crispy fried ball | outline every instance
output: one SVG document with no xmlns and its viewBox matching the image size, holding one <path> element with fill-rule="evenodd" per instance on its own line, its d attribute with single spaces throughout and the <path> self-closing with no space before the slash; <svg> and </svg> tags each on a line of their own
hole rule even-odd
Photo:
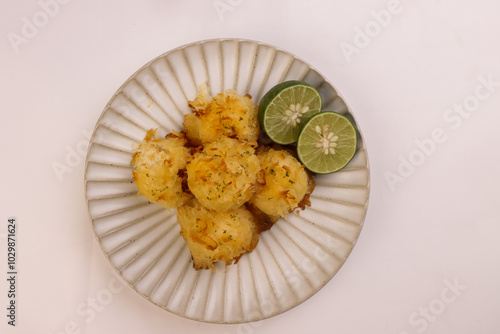
<svg viewBox="0 0 500 334">
<path fill-rule="evenodd" d="M 242 96 L 238 94 L 233 90 L 226 90 L 224 94 L 220 93 L 213 98 L 208 95 L 206 85 L 202 84 L 195 100 L 187 102 L 194 112 L 186 115 L 184 125 L 187 136 L 191 143 L 197 146 L 215 141 L 222 135 L 235 138 L 246 141 L 256 141 L 259 135 L 258 108 L 251 100 L 250 95 Z"/>
<path fill-rule="evenodd" d="M 256 142 L 241 142 L 235 139 L 222 136 L 219 140 L 204 146 L 202 151 L 194 154 L 186 168 L 187 172 L 187 180 L 189 189 L 202 204 L 209 209 L 219 211 L 225 211 L 237 208 L 249 200 L 252 194 L 257 179 L 257 175 L 260 170 L 259 160 L 255 154 Z"/>
<path fill-rule="evenodd" d="M 294 210 L 302 200 L 308 189 L 308 176 L 304 168 L 297 159 L 286 150 L 277 150 L 267 147 L 257 152 L 262 170 L 260 174 L 255 192 L 250 201 L 254 205 L 263 212 L 271 217 L 284 217 L 290 212 Z"/>
<path fill-rule="evenodd" d="M 179 174 L 179 171 L 184 169 L 190 156 L 189 150 L 185 146 L 187 140 L 183 134 L 174 132 L 166 136 L 166 139 L 159 139 L 155 129 L 151 129 L 147 133 L 144 139 L 135 151 L 131 163 L 133 167 L 133 177 L 140 194 L 150 201 L 161 205 L 168 209 L 175 208 L 183 204 L 192 196 L 183 191 L 182 182 L 182 178 Z"/>
<path fill-rule="evenodd" d="M 259 237 L 256 232 L 255 223 L 255 219 L 251 213 L 243 206 L 234 210 L 226 211 L 213 211 L 206 208 L 200 204 L 200 202 L 193 198 L 185 204 L 179 207 L 177 211 L 177 218 L 180 224 L 182 236 L 186 242 L 193 258 L 193 265 L 195 269 L 210 269 L 214 270 L 214 263 L 218 261 L 225 261 L 226 265 L 230 265 L 234 260 L 238 260 L 244 253 L 251 252 L 257 244 Z"/>
</svg>

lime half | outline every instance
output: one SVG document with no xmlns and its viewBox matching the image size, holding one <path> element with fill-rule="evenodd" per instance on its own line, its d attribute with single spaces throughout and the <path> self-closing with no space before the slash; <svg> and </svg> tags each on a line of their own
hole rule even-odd
<svg viewBox="0 0 500 334">
<path fill-rule="evenodd" d="M 297 153 L 300 160 L 310 171 L 320 174 L 333 173 L 345 167 L 353 157 L 356 151 L 357 143 L 357 135 L 356 130 L 352 123 L 343 115 L 329 111 L 315 114 L 304 126 L 298 138 L 297 145 Z"/>
<path fill-rule="evenodd" d="M 304 82 L 298 81 L 287 81 L 279 84 L 270 89 L 262 98 L 259 107 L 259 119 L 262 127 L 271 140 L 279 144 L 287 145 L 296 142 L 303 125 L 314 115 L 321 111 L 322 105 L 321 97 L 317 90 L 312 86 Z"/>
</svg>

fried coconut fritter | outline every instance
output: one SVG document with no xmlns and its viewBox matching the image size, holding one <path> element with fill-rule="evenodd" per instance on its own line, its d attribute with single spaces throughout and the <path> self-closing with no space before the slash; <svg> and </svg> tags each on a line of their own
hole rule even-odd
<svg viewBox="0 0 500 334">
<path fill-rule="evenodd" d="M 185 146 L 187 141 L 184 134 L 173 132 L 164 139 L 159 139 L 155 129 L 151 129 L 147 133 L 144 139 L 135 151 L 131 163 L 133 167 L 133 177 L 140 194 L 150 201 L 159 204 L 168 209 L 175 208 L 183 204 L 193 196 L 183 191 L 182 184 L 182 178 L 179 174 L 179 171 L 184 169 L 190 157 L 189 151 Z"/>
<path fill-rule="evenodd" d="M 194 101 L 187 102 L 194 112 L 186 115 L 184 125 L 186 134 L 190 142 L 196 146 L 209 143 L 215 141 L 222 135 L 229 137 L 236 138 L 242 141 L 255 141 L 258 139 L 260 127 L 258 119 L 258 108 L 251 100 L 251 95 L 242 96 L 238 94 L 233 90 L 227 90 L 223 93 L 219 93 L 213 98 L 208 95 L 206 84 L 202 84 L 199 92 Z"/>
<path fill-rule="evenodd" d="M 259 133 L 258 109 L 248 96 L 240 96 L 233 90 L 228 90 L 212 98 L 207 92 L 207 87 L 203 83 L 195 100 L 188 102 L 194 113 L 185 115 L 184 130 L 181 134 L 174 131 L 163 139 L 159 139 L 155 129 L 150 129 L 132 157 L 133 177 L 140 194 L 150 201 L 161 205 L 168 209 L 177 208 L 177 218 L 180 225 L 180 232 L 191 253 L 195 269 L 214 269 L 214 262 L 225 261 L 226 265 L 236 262 L 244 254 L 252 251 L 257 245 L 260 233 L 270 228 L 281 217 L 285 217 L 298 207 L 309 205 L 308 197 L 314 186 L 314 178 L 310 177 L 298 160 L 289 151 L 263 147 L 256 150 Z"/>
<path fill-rule="evenodd" d="M 257 152 L 262 170 L 255 192 L 250 201 L 254 205 L 263 212 L 271 217 L 284 217 L 290 212 L 297 208 L 307 192 L 309 183 L 309 177 L 303 166 L 292 154 L 285 150 L 277 150 L 266 147 Z"/>
<path fill-rule="evenodd" d="M 222 136 L 217 140 L 203 147 L 202 151 L 194 154 L 187 166 L 188 186 L 190 190 L 202 205 L 209 209 L 219 211 L 225 211 L 235 209 L 242 205 L 249 200 L 253 192 L 254 186 L 257 180 L 257 175 L 261 169 L 258 157 L 254 153 L 257 142 L 242 142 L 235 139 Z"/>
<path fill-rule="evenodd" d="M 228 265 L 236 261 L 244 254 L 253 250 L 258 242 L 259 236 L 256 232 L 255 219 L 253 215 L 243 205 L 235 210 L 225 211 L 213 211 L 206 208 L 193 198 L 185 204 L 179 207 L 177 211 L 177 218 L 181 227 L 181 234 L 187 244 L 193 259 L 193 265 L 195 269 L 210 269 L 215 270 L 213 263 L 223 260 Z"/>
</svg>

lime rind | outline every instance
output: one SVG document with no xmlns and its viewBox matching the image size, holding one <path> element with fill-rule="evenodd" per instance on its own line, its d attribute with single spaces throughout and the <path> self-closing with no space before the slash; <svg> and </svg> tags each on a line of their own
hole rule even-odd
<svg viewBox="0 0 500 334">
<path fill-rule="evenodd" d="M 322 105 L 321 95 L 314 87 L 304 82 L 293 80 L 280 83 L 269 90 L 262 98 L 259 107 L 259 118 L 262 128 L 271 140 L 279 144 L 288 145 L 296 142 L 299 134 L 304 124 L 313 116 L 321 111 Z M 286 119 L 287 117 L 285 113 L 289 112 L 292 105 L 299 108 L 307 106 L 308 110 L 301 109 L 297 111 L 299 115 L 292 118 L 288 125 Z M 293 120 L 296 120 L 294 124 Z"/>
<path fill-rule="evenodd" d="M 301 162 L 311 171 L 318 174 L 326 174 L 336 172 L 344 168 L 352 159 L 356 153 L 357 145 L 357 132 L 351 121 L 344 116 L 335 112 L 329 111 L 324 111 L 313 116 L 303 127 L 297 142 L 297 154 Z M 323 131 L 326 124 L 328 131 Z"/>
</svg>

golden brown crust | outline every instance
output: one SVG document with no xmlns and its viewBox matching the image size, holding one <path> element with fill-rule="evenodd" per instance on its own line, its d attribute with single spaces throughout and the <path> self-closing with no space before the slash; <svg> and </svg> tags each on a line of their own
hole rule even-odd
<svg viewBox="0 0 500 334">
<path fill-rule="evenodd" d="M 220 139 L 205 146 L 202 152 L 196 153 L 192 158 L 187 166 L 188 182 L 189 189 L 196 197 L 200 203 L 211 210 L 224 211 L 235 209 L 248 201 L 253 193 L 254 186 L 257 180 L 257 174 L 260 170 L 259 160 L 254 153 L 255 142 L 249 143 L 226 137 L 221 137 Z"/>
<path fill-rule="evenodd" d="M 228 265 L 236 261 L 244 254 L 253 250 L 258 241 L 258 236 L 255 223 L 256 223 L 254 216 L 243 206 L 234 210 L 217 212 L 206 208 L 196 199 L 192 199 L 185 204 L 178 208 L 177 217 L 181 227 L 181 234 L 189 247 L 193 260 L 193 265 L 195 269 L 210 269 L 214 270 L 214 263 L 218 261 L 224 261 Z"/>
<path fill-rule="evenodd" d="M 287 150 L 278 150 L 271 148 L 261 148 L 257 154 L 261 167 L 264 172 L 264 181 L 260 181 L 250 202 L 266 214 L 272 217 L 276 216 L 285 217 L 291 212 L 297 208 L 307 191 L 309 179 L 303 165 L 293 156 Z"/>
<path fill-rule="evenodd" d="M 151 129 L 147 133 L 143 141 L 135 151 L 131 163 L 133 170 L 133 178 L 140 194 L 150 201 L 161 205 L 168 209 L 176 208 L 184 203 L 192 196 L 184 190 L 182 172 L 185 168 L 190 155 L 189 151 L 185 146 L 186 140 L 182 134 L 174 132 L 170 134 L 164 139 L 159 139 L 155 130 Z"/>
<path fill-rule="evenodd" d="M 191 144 L 196 146 L 209 143 L 215 141 L 221 136 L 225 136 L 244 141 L 257 141 L 259 136 L 260 126 L 258 120 L 258 108 L 251 100 L 251 95 L 242 96 L 238 94 L 233 90 L 227 90 L 223 93 L 218 94 L 212 98 L 207 94 L 206 86 L 202 85 L 201 89 L 194 101 L 189 101 L 188 104 L 194 112 L 186 115 L 184 125 L 186 134 Z"/>
</svg>

